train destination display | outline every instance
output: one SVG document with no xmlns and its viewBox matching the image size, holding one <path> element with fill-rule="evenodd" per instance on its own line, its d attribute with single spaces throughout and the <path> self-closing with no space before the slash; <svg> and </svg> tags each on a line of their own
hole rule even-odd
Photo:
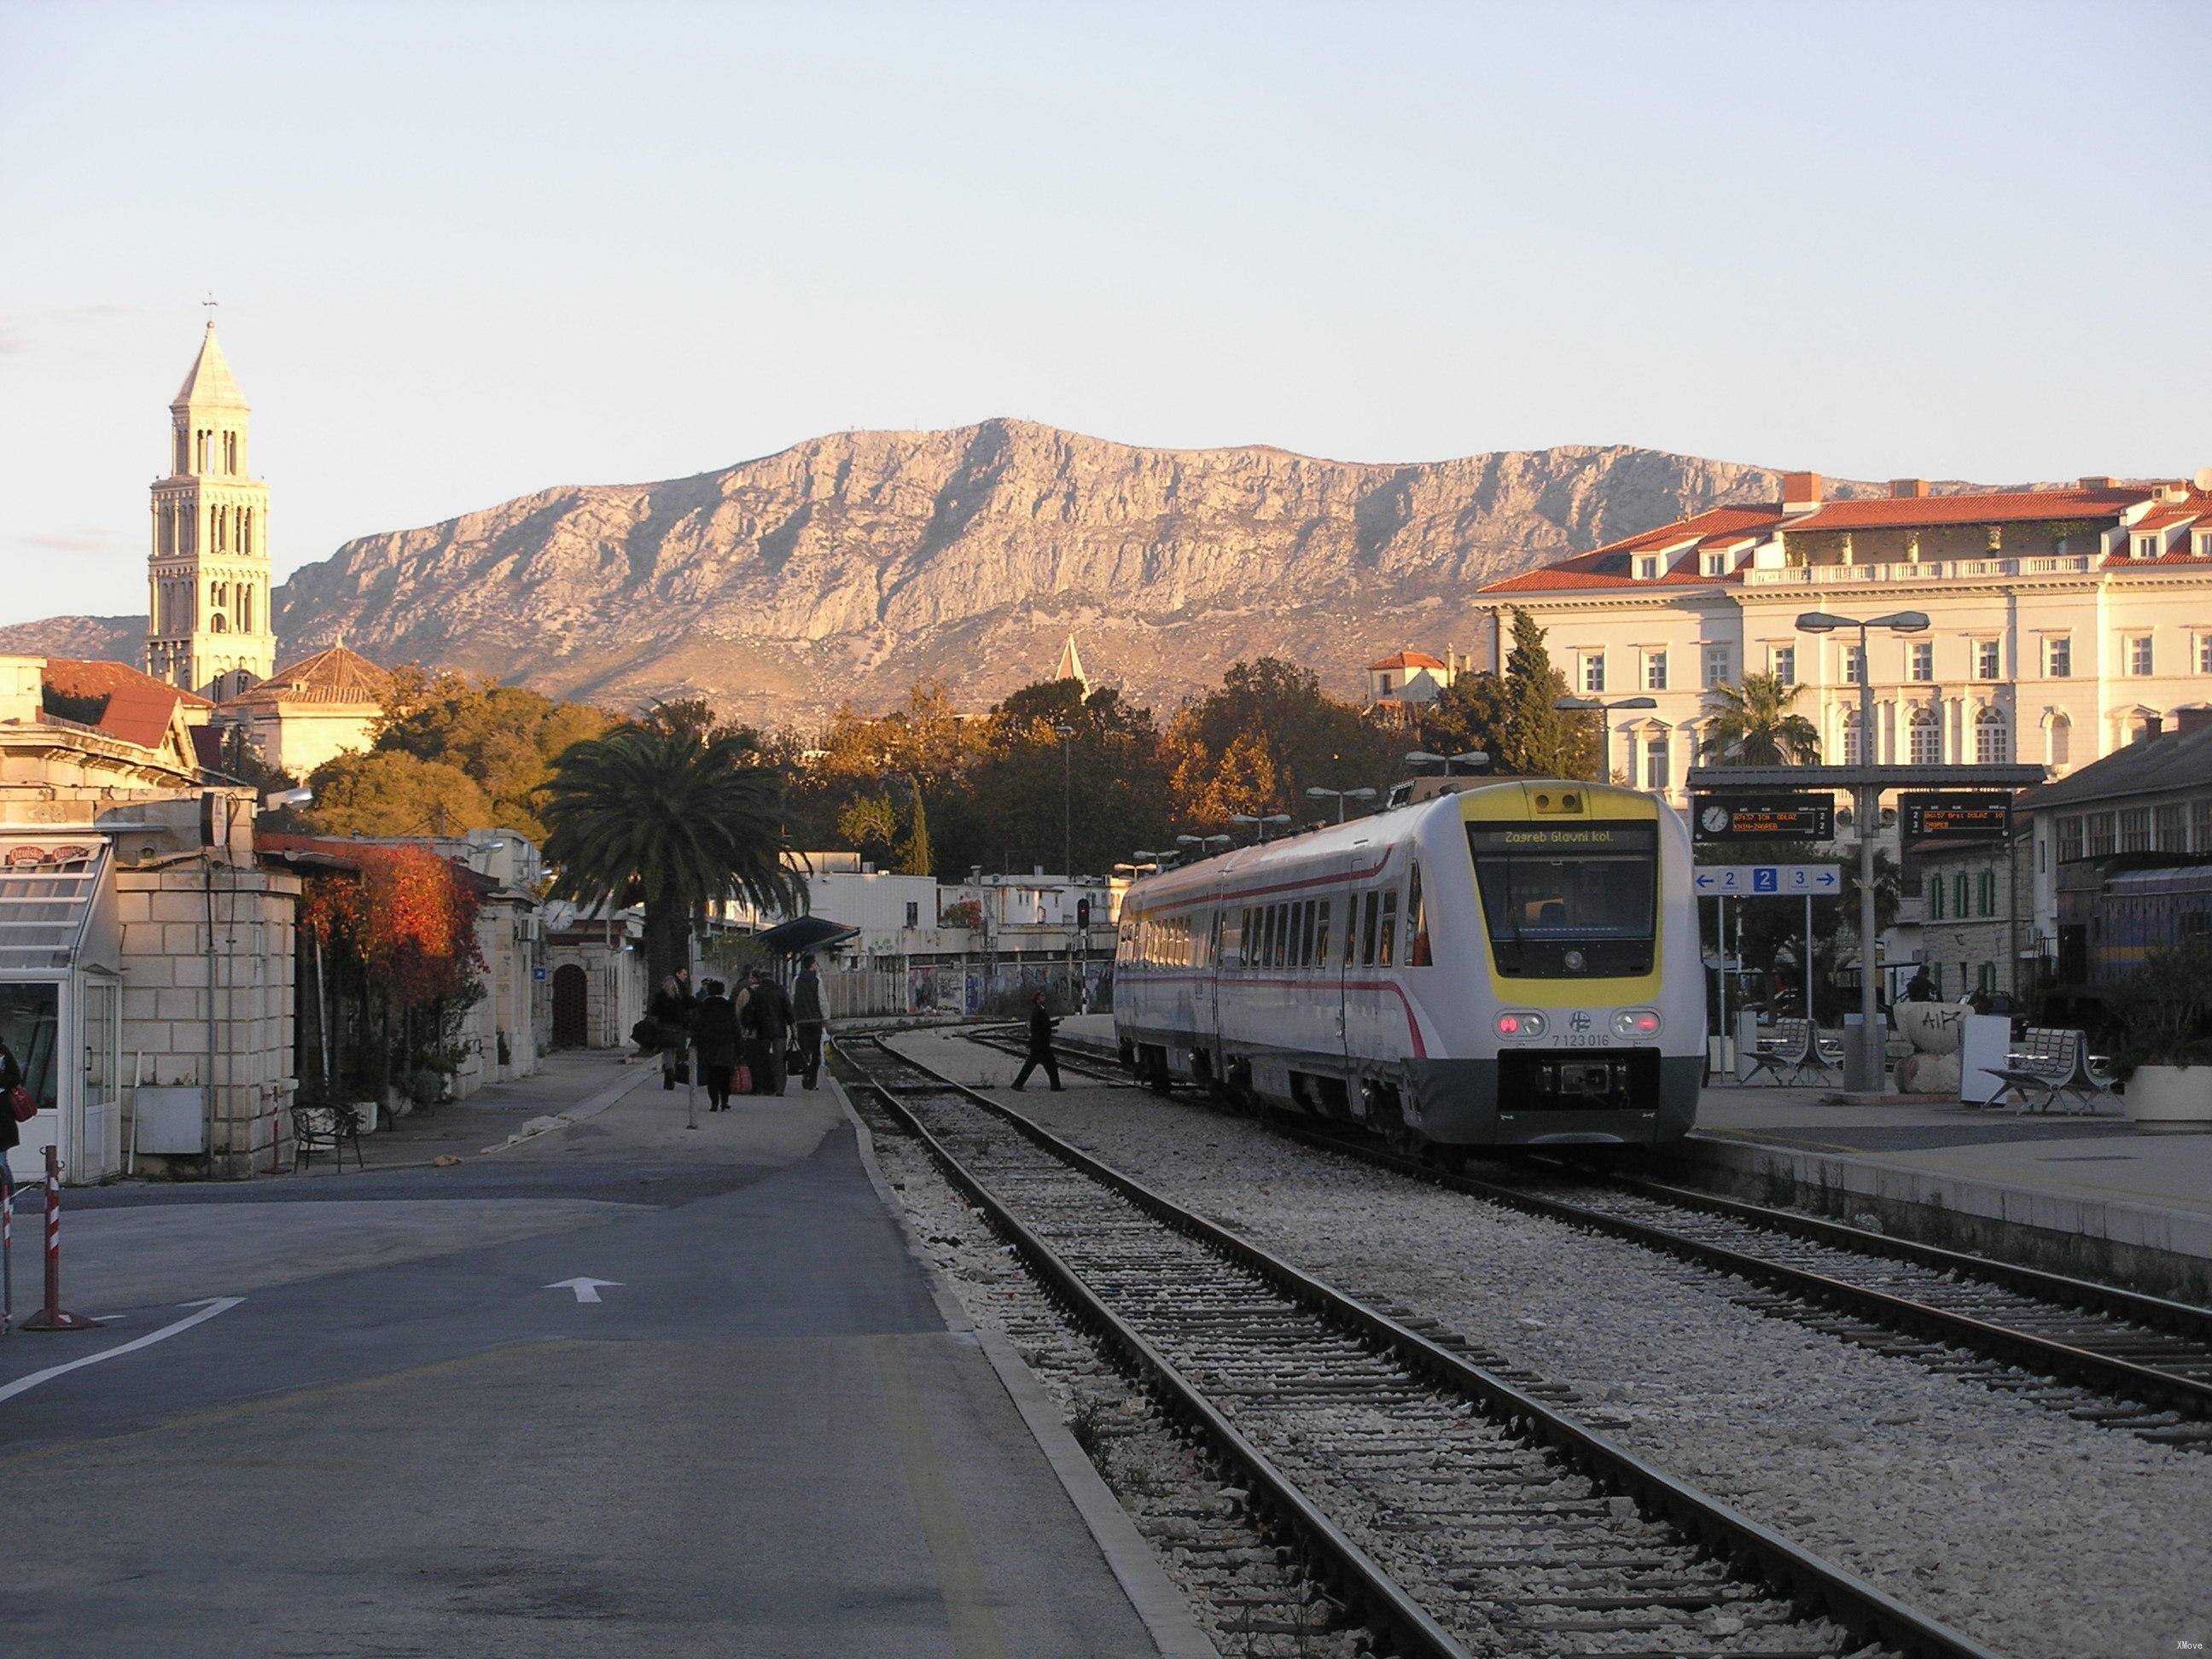
<svg viewBox="0 0 2212 1659">
<path fill-rule="evenodd" d="M 1792 793 L 1755 797 L 1698 796 L 1693 804 L 1692 816 L 1695 839 L 1710 842 L 1785 839 L 1831 840 L 1834 835 L 1833 797 L 1826 794 Z"/>
<path fill-rule="evenodd" d="M 1939 837 L 1990 838 L 2004 836 L 2009 827 L 2010 796 L 2003 793 L 1904 793 L 1898 801 L 1907 841 Z"/>
</svg>

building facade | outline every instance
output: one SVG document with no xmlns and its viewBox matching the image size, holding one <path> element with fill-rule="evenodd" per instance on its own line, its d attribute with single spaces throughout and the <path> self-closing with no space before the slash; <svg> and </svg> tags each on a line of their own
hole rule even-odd
<svg viewBox="0 0 2212 1659">
<path fill-rule="evenodd" d="M 237 729 L 266 763 L 304 781 L 321 764 L 342 753 L 370 748 L 392 684 L 391 673 L 339 644 L 286 665 L 244 691 L 230 697 L 214 712 L 213 725 L 226 732 Z"/>
<path fill-rule="evenodd" d="M 2192 479 L 2130 483 L 2090 477 L 2072 489 L 1936 495 L 1921 480 L 1898 480 L 1887 497 L 1827 500 L 1819 474 L 1788 474 L 1780 502 L 1720 507 L 1480 590 L 1498 622 L 1499 652 L 1517 606 L 1547 630 L 1549 652 L 1577 694 L 1601 700 L 1650 696 L 1657 707 L 1607 715 L 1609 769 L 1634 784 L 1680 798 L 1710 712 L 1707 690 L 1768 672 L 1804 689 L 1793 708 L 1818 726 L 1824 759 L 1856 761 L 1861 674 L 1870 676 L 1875 696 L 1870 758 L 1881 762 L 2042 763 L 2057 776 L 2113 752 L 2182 707 L 2212 697 L 2212 468 Z M 1926 612 L 1932 626 L 1919 635 L 1874 634 L 1862 665 L 1853 633 L 1800 634 L 1794 618 L 1811 609 L 1867 617 L 1905 608 Z"/>
<path fill-rule="evenodd" d="M 167 472 L 152 483 L 146 669 L 154 678 L 218 702 L 269 676 L 275 665 L 276 642 L 271 619 L 267 486 L 250 472 L 250 412 L 219 344 L 210 319 L 196 359 L 172 404 Z"/>
</svg>

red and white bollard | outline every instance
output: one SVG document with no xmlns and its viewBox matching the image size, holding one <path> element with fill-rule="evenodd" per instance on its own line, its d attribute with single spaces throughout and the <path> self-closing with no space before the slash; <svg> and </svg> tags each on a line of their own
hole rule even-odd
<svg viewBox="0 0 2212 1659">
<path fill-rule="evenodd" d="M 51 1143 L 45 1149 L 46 1176 L 45 1188 L 46 1225 L 45 1303 L 41 1310 L 23 1321 L 23 1330 L 68 1331 L 98 1328 L 100 1322 L 61 1309 L 59 1303 L 60 1255 L 59 1235 L 60 1188 L 58 1147 Z"/>
</svg>

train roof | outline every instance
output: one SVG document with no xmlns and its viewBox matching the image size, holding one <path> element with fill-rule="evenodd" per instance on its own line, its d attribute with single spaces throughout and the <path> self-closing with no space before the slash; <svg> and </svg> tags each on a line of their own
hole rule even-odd
<svg viewBox="0 0 2212 1659">
<path fill-rule="evenodd" d="M 1131 885 L 1123 908 L 1172 903 L 1200 895 L 1229 880 L 1304 863 L 1312 858 L 1352 853 L 1355 849 L 1410 839 L 1428 815 L 1442 812 L 1458 817 L 1461 800 L 1563 783 L 1560 779 L 1518 778 L 1473 780 L 1453 792 L 1352 819 L 1232 849 L 1145 878 Z M 1567 783 L 1593 796 L 1632 799 L 1649 807 L 1655 796 L 1612 785 Z"/>
</svg>

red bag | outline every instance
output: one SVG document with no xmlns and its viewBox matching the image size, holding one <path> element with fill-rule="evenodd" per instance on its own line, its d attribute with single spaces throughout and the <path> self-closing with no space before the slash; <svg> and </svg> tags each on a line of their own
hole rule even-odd
<svg viewBox="0 0 2212 1659">
<path fill-rule="evenodd" d="M 40 1109 L 37 1102 L 29 1091 L 21 1085 L 17 1085 L 7 1091 L 6 1100 L 16 1122 L 28 1122 Z"/>
<path fill-rule="evenodd" d="M 732 1070 L 731 1090 L 732 1095 L 752 1093 L 753 1086 L 750 1066 L 740 1064 Z"/>
</svg>

